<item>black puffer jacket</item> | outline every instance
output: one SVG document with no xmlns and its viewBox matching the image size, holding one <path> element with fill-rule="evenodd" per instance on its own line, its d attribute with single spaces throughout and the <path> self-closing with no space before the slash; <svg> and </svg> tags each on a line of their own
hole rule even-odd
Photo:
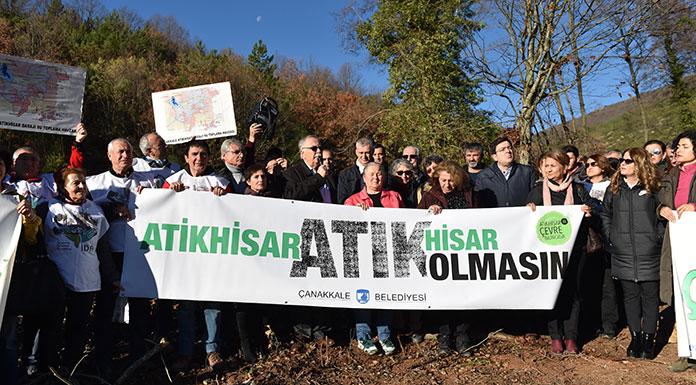
<svg viewBox="0 0 696 385">
<path fill-rule="evenodd" d="M 649 192 L 640 184 L 631 188 L 622 180 L 617 193 L 613 193 L 608 188 L 604 198 L 604 209 L 600 214 L 602 221 L 602 229 L 605 240 L 609 240 L 608 250 L 612 257 L 612 276 L 623 280 L 640 281 L 659 281 L 660 265 L 660 253 L 662 238 L 656 210 L 659 203 L 657 195 Z"/>
</svg>

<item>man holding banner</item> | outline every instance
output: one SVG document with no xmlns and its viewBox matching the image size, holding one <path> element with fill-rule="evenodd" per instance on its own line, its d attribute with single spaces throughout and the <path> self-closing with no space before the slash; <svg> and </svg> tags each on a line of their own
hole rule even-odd
<svg viewBox="0 0 696 385">
<path fill-rule="evenodd" d="M 139 147 L 144 157 L 142 158 L 134 158 L 133 163 L 133 170 L 151 172 L 156 175 L 156 183 L 157 187 L 161 187 L 164 182 L 168 177 L 182 169 L 179 164 L 169 162 L 167 158 L 167 145 L 162 137 L 155 132 L 149 132 L 142 136 L 139 141 Z"/>
<path fill-rule="evenodd" d="M 107 155 L 112 167 L 107 171 L 87 178 L 87 185 L 93 201 L 101 207 L 109 223 L 109 229 L 105 235 L 118 275 L 122 270 L 127 232 L 129 228 L 127 222 L 135 218 L 135 197 L 145 188 L 155 188 L 154 175 L 148 172 L 138 172 L 133 170 L 133 154 L 131 145 L 125 138 L 117 138 L 108 143 Z M 113 350 L 113 340 L 112 319 L 118 294 L 110 283 L 102 281 L 102 289 L 96 296 L 95 319 L 95 341 L 97 356 L 97 365 L 104 376 L 109 377 L 111 373 L 111 361 Z M 131 352 L 136 356 L 144 353 L 147 320 L 149 312 L 149 299 L 136 298 L 129 300 L 131 335 Z"/>
<path fill-rule="evenodd" d="M 40 174 L 41 168 L 41 159 L 38 153 L 30 147 L 20 147 L 14 153 L 12 158 L 13 162 L 13 172 L 9 173 L 6 177 L 8 183 L 12 184 L 19 194 L 24 196 L 29 195 L 33 201 L 34 207 L 53 198 L 56 194 L 56 188 L 54 179 L 52 173 Z M 83 124 L 79 123 L 75 128 L 75 141 L 71 147 L 71 153 L 68 162 L 68 166 L 74 168 L 83 168 L 84 158 L 82 144 L 87 135 L 87 131 Z"/>
<path fill-rule="evenodd" d="M 62 319 L 61 314 L 63 301 L 61 283 L 54 264 L 46 258 L 45 247 L 41 229 L 43 223 L 32 207 L 32 200 L 19 196 L 11 185 L 0 183 L 0 242 L 3 246 L 3 253 L 0 257 L 0 326 L 0 384 L 14 384 L 18 376 L 17 360 L 19 344 L 17 333 L 18 315 L 23 316 L 26 349 L 31 349 L 38 328 L 41 328 L 38 350 L 39 367 L 57 366 L 58 342 Z M 0 160 L 0 181 L 5 175 L 6 165 L 10 158 L 3 156 Z M 43 272 L 40 276 L 26 275 L 32 271 Z"/>
<path fill-rule="evenodd" d="M 214 174 L 209 168 L 209 149 L 206 142 L 192 141 L 187 144 L 185 159 L 187 167 L 166 179 L 163 188 L 181 192 L 185 190 L 198 191 L 209 191 L 218 197 L 230 191 L 229 181 Z M 206 363 L 213 369 L 223 362 L 219 352 L 222 340 L 222 319 L 221 304 L 216 302 L 205 302 L 203 312 L 205 320 L 207 336 L 205 343 L 206 357 Z M 180 358 L 176 366 L 186 367 L 193 353 L 193 348 L 195 332 L 195 323 L 197 303 L 192 301 L 182 301 L 178 318 L 179 324 L 179 350 Z"/>
</svg>

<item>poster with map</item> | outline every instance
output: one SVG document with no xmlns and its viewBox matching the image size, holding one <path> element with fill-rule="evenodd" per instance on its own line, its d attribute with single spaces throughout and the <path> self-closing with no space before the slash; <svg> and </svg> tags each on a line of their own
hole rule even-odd
<svg viewBox="0 0 696 385">
<path fill-rule="evenodd" d="M 153 107 L 156 130 L 166 143 L 170 144 L 187 142 L 194 137 L 201 140 L 236 135 L 237 131 L 231 92 L 230 82 L 211 84 L 152 93 Z"/>
<path fill-rule="evenodd" d="M 81 120 L 86 74 L 84 69 L 24 58 L 0 54 L 0 128 L 67 135 L 74 135 L 74 128 Z"/>
</svg>

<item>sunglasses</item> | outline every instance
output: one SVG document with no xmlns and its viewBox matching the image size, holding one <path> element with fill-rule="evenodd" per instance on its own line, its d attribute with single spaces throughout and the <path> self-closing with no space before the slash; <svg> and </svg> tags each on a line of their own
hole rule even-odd
<svg viewBox="0 0 696 385">
<path fill-rule="evenodd" d="M 619 159 L 620 163 L 624 163 L 628 165 L 635 163 L 633 162 L 635 161 L 631 159 L 621 158 Z"/>
<path fill-rule="evenodd" d="M 418 155 L 402 155 L 402 158 L 405 159 L 418 159 Z"/>
<path fill-rule="evenodd" d="M 587 162 L 587 166 L 590 167 L 594 167 L 598 164 L 595 162 Z"/>
<path fill-rule="evenodd" d="M 408 170 L 398 170 L 400 171 L 396 171 L 396 173 L 398 176 L 407 175 L 409 176 L 412 175 L 412 171 Z"/>
<path fill-rule="evenodd" d="M 315 152 L 322 149 L 320 146 L 313 146 L 309 147 L 302 147 L 302 149 L 308 149 L 314 152 Z"/>
<path fill-rule="evenodd" d="M 659 149 L 654 149 L 649 152 L 654 156 L 657 156 L 662 154 L 662 151 Z"/>
</svg>

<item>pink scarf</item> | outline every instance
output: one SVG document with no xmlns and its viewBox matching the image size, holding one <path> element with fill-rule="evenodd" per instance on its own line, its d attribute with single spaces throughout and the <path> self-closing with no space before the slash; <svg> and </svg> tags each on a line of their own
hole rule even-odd
<svg viewBox="0 0 696 385">
<path fill-rule="evenodd" d="M 548 178 L 544 178 L 543 187 L 543 202 L 544 206 L 548 206 L 552 205 L 551 196 L 551 190 L 555 192 L 560 192 L 564 190 L 566 191 L 566 195 L 564 205 L 573 205 L 574 203 L 572 184 L 572 175 L 568 175 L 563 182 L 559 185 L 557 185 L 550 183 Z"/>
</svg>

